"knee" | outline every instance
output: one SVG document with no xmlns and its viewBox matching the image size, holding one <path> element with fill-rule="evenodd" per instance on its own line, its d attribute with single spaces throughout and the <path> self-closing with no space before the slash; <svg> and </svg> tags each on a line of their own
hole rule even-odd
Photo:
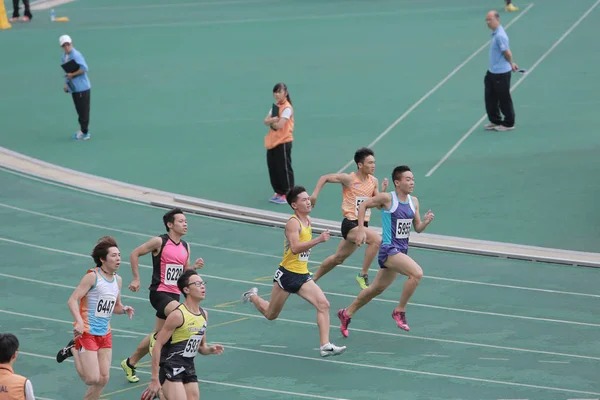
<svg viewBox="0 0 600 400">
<path fill-rule="evenodd" d="M 423 277 L 423 271 L 419 266 L 410 276 L 410 278 L 415 279 L 418 283 Z"/>
<path fill-rule="evenodd" d="M 317 310 L 321 312 L 329 312 L 330 306 L 330 304 L 328 300 L 323 296 L 322 298 L 317 300 L 316 305 Z"/>
<path fill-rule="evenodd" d="M 278 317 L 279 313 L 280 312 L 270 312 L 272 311 L 265 313 L 265 318 L 270 321 L 274 320 Z"/>
<path fill-rule="evenodd" d="M 103 387 L 108 383 L 109 379 L 109 374 L 101 374 L 98 382 L 97 385 Z"/>
<path fill-rule="evenodd" d="M 336 266 L 342 264 L 346 259 L 347 258 L 343 255 L 335 254 L 333 257 L 333 261 Z"/>
<path fill-rule="evenodd" d="M 88 375 L 84 377 L 84 383 L 88 386 L 96 386 L 100 385 L 101 377 L 98 375 Z"/>
<path fill-rule="evenodd" d="M 382 242 L 382 238 L 380 235 L 376 234 L 374 236 L 373 234 L 369 241 L 368 245 L 373 246 L 380 247 L 380 246 Z"/>
</svg>

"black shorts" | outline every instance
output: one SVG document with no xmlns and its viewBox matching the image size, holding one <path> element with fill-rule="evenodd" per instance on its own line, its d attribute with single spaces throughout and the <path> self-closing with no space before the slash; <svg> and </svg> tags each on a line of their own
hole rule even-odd
<svg viewBox="0 0 600 400">
<path fill-rule="evenodd" d="M 305 274 L 300 274 L 291 272 L 280 266 L 275 273 L 273 281 L 277 283 L 282 289 L 290 293 L 297 293 L 300 289 L 303 284 L 313 279 L 309 273 Z"/>
<path fill-rule="evenodd" d="M 166 361 L 160 364 L 159 373 L 159 381 L 162 386 L 166 380 L 172 382 L 182 382 L 183 384 L 199 382 L 198 381 L 194 365 L 193 358 L 191 363 L 178 363 L 173 360 Z"/>
<path fill-rule="evenodd" d="M 344 239 L 347 239 L 347 236 L 350 231 L 351 230 L 356 227 L 358 227 L 358 220 L 350 220 L 346 218 L 344 218 L 341 224 L 341 232 Z M 368 228 L 368 221 L 364 221 L 364 226 Z"/>
<path fill-rule="evenodd" d="M 180 295 L 174 293 L 158 291 L 154 291 L 150 290 L 149 299 L 152 306 L 156 311 L 156 316 L 160 319 L 166 320 L 167 317 L 164 312 L 165 308 L 170 302 L 175 301 L 180 302 Z"/>
</svg>

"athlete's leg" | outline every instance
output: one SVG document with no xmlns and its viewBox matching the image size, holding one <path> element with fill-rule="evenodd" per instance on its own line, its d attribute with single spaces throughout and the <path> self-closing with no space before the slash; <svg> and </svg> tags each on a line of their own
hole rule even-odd
<svg viewBox="0 0 600 400">
<path fill-rule="evenodd" d="M 284 290 L 275 282 L 273 285 L 270 301 L 265 300 L 261 298 L 256 294 L 249 295 L 248 299 L 256 308 L 260 312 L 269 320 L 273 320 L 277 318 L 290 294 L 290 293 Z"/>
<path fill-rule="evenodd" d="M 315 274 L 314 273 L 313 279 L 315 282 L 323 276 L 325 275 L 338 265 L 342 264 L 358 247 L 356 244 L 352 242 L 345 239 L 342 239 L 336 251 L 336 253 L 326 258 L 319 267 Z"/>
<path fill-rule="evenodd" d="M 97 353 L 98 360 L 99 370 L 100 375 L 98 385 L 98 394 L 100 395 L 107 384 L 109 380 L 110 376 L 110 371 L 112 359 L 112 348 L 100 348 Z"/>
<path fill-rule="evenodd" d="M 352 303 L 346 309 L 347 316 L 350 317 L 354 314 L 361 308 L 373 299 L 383 293 L 387 287 L 388 287 L 393 283 L 397 276 L 397 272 L 387 268 L 380 268 L 372 284 L 367 288 L 361 291 Z"/>
<path fill-rule="evenodd" d="M 320 339 L 320 346 L 329 343 L 330 325 L 330 319 L 329 312 L 330 304 L 319 286 L 314 281 L 310 280 L 303 284 L 298 292 L 298 295 L 313 305 L 317 310 L 317 324 L 319 329 Z"/>
<path fill-rule="evenodd" d="M 330 305 L 321 288 L 313 281 L 309 280 L 302 285 L 297 294 L 317 308 L 317 324 L 319 329 L 320 343 L 320 355 L 324 357 L 339 355 L 345 352 L 346 348 L 345 346 L 337 346 L 330 342 L 330 320 L 329 311 Z"/>
<path fill-rule="evenodd" d="M 85 395 L 84 400 L 95 400 L 99 399 L 101 393 L 104 385 L 100 385 L 101 379 L 98 352 L 85 350 L 80 352 L 74 348 L 72 350 L 76 369 L 83 382 L 89 387 Z"/>
<path fill-rule="evenodd" d="M 192 382 L 184 384 L 185 392 L 187 396 L 187 400 L 198 400 L 200 399 L 200 395 L 199 386 L 197 382 Z"/>
<path fill-rule="evenodd" d="M 183 383 L 180 381 L 173 382 L 166 379 L 162 386 L 162 390 L 163 394 L 166 399 L 171 400 L 186 399 L 186 391 Z"/>
<path fill-rule="evenodd" d="M 415 291 L 419 283 L 423 276 L 422 268 L 410 257 L 407 254 L 399 253 L 388 257 L 384 264 L 389 269 L 408 277 L 404 285 L 401 297 L 398 305 L 394 311 L 404 312 L 408 301 Z"/>
<path fill-rule="evenodd" d="M 155 316 L 155 322 L 154 331 L 148 335 L 139 343 L 137 348 L 131 356 L 121 362 L 121 365 L 126 375 L 127 380 L 134 383 L 139 381 L 135 373 L 135 366 L 143 357 L 149 353 L 151 339 L 154 334 L 161 330 L 166 320 Z M 164 311 L 165 316 L 167 316 L 181 304 L 174 299 L 165 306 Z"/>
<path fill-rule="evenodd" d="M 352 315 L 373 299 L 385 291 L 385 289 L 393 283 L 397 276 L 397 272 L 394 271 L 387 268 L 380 268 L 372 284 L 367 288 L 362 290 L 352 303 L 347 308 L 338 310 L 337 315 L 341 322 L 340 331 L 344 337 L 349 337 L 348 326 L 350 324 Z"/>
<path fill-rule="evenodd" d="M 365 254 L 362 268 L 361 273 L 363 276 L 368 274 L 369 269 L 372 263 L 376 257 L 378 253 L 381 243 L 382 239 L 380 234 L 369 228 L 365 228 L 367 248 L 365 250 Z M 356 238 L 356 234 L 358 233 L 358 228 L 353 228 L 348 234 L 348 240 L 355 242 Z"/>
</svg>

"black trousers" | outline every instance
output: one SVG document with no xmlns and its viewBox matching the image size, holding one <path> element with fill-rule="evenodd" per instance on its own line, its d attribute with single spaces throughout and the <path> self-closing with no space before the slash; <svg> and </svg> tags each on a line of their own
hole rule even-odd
<svg viewBox="0 0 600 400">
<path fill-rule="evenodd" d="M 30 11 L 30 4 L 29 0 L 22 0 L 24 5 L 24 15 L 30 18 L 31 20 L 32 16 L 32 15 Z M 19 15 L 19 0 L 13 0 L 13 17 L 18 19 Z"/>
<path fill-rule="evenodd" d="M 280 195 L 285 195 L 294 185 L 294 173 L 292 167 L 291 152 L 292 146 L 292 142 L 281 144 L 272 149 L 267 150 L 267 162 L 271 184 L 274 192 Z"/>
<path fill-rule="evenodd" d="M 91 93 L 90 89 L 80 92 L 72 93 L 74 103 L 78 116 L 78 121 L 80 125 L 80 129 L 82 133 L 86 134 L 88 133 L 88 129 L 90 117 L 90 107 Z"/>
<path fill-rule="evenodd" d="M 497 125 L 503 125 L 507 127 L 512 127 L 515 123 L 515 113 L 512 99 L 510 91 L 511 75 L 511 71 L 501 74 L 494 74 L 488 71 L 484 79 L 485 87 L 485 103 L 487 115 L 490 122 Z M 503 114 L 504 120 L 502 118 Z"/>
</svg>

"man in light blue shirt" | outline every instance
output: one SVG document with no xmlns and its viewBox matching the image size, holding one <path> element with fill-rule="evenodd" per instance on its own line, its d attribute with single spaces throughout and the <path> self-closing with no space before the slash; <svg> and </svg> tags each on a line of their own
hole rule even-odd
<svg viewBox="0 0 600 400">
<path fill-rule="evenodd" d="M 86 61 L 82 54 L 73 47 L 71 38 L 67 35 L 63 35 L 59 38 L 59 42 L 64 51 L 62 58 L 63 65 L 72 60 L 78 65 L 77 71 L 65 73 L 65 82 L 64 89 L 65 93 L 71 93 L 78 116 L 78 120 L 80 125 L 80 130 L 73 135 L 73 140 L 89 140 L 91 136 L 88 130 L 90 110 L 91 85 L 87 74 L 88 68 Z"/>
<path fill-rule="evenodd" d="M 485 86 L 485 100 L 486 110 L 490 123 L 485 125 L 485 129 L 490 130 L 505 131 L 514 129 L 515 121 L 515 113 L 510 91 L 511 77 L 513 71 L 518 71 L 518 66 L 512 61 L 512 55 L 509 44 L 509 39 L 499 20 L 499 15 L 497 11 L 492 10 L 487 13 L 486 20 L 487 25 L 492 31 L 492 37 L 489 52 L 489 64 L 487 73 L 484 80 Z"/>
</svg>

